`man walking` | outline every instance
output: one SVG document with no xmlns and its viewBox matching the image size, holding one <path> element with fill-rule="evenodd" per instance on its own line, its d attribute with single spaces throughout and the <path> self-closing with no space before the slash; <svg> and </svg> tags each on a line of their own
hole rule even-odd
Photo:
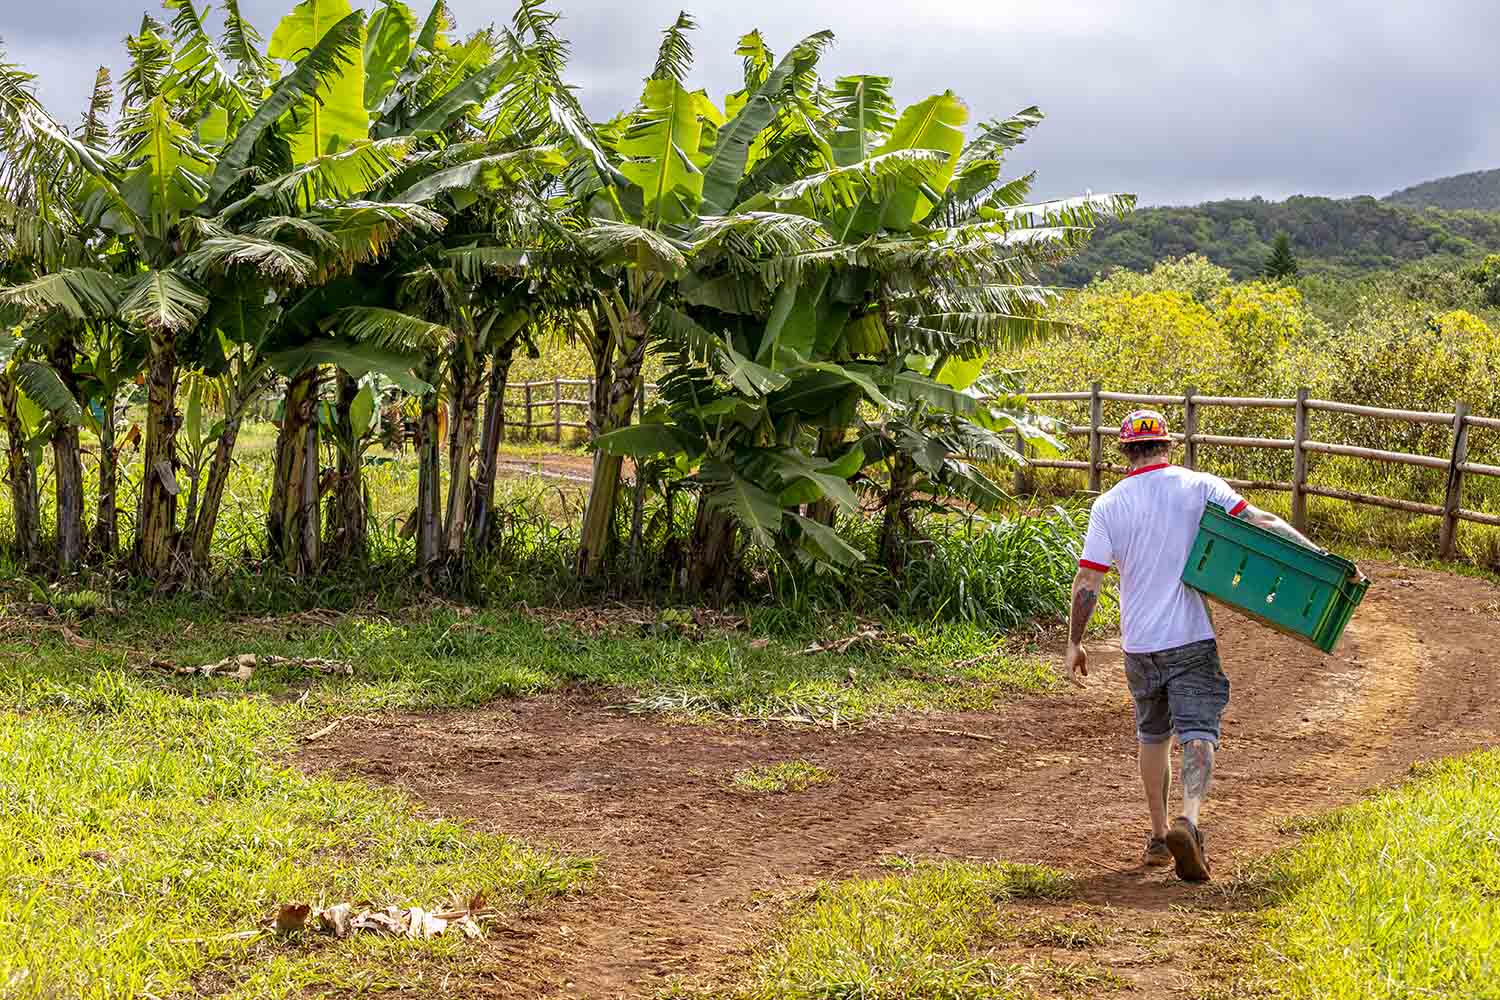
<svg viewBox="0 0 1500 1000">
<path fill-rule="evenodd" d="M 1230 513 L 1313 548 L 1312 543 L 1279 517 L 1253 507 L 1220 478 L 1169 464 L 1171 442 L 1166 421 L 1160 413 L 1141 409 L 1128 415 L 1118 437 L 1130 468 L 1125 478 L 1094 501 L 1080 565 L 1073 586 L 1069 642 L 1065 662 L 1072 682 L 1080 686 L 1088 672 L 1083 640 L 1106 573 L 1113 565 L 1120 573 L 1121 630 L 1127 680 L 1135 705 L 1139 767 L 1152 825 L 1144 860 L 1149 867 L 1174 863 L 1177 875 L 1187 881 L 1207 881 L 1210 875 L 1198 818 L 1210 786 L 1223 711 L 1231 688 L 1220 664 L 1213 624 L 1204 597 L 1182 584 L 1181 577 L 1206 504 L 1214 502 Z M 1182 749 L 1182 812 L 1169 826 L 1166 813 L 1171 781 L 1171 742 L 1174 732 Z"/>
</svg>

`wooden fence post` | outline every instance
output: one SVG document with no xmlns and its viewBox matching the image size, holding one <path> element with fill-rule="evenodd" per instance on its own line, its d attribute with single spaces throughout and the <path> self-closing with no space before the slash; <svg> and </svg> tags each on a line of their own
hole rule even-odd
<svg viewBox="0 0 1500 1000">
<path fill-rule="evenodd" d="M 1184 400 L 1185 413 L 1184 420 L 1185 447 L 1184 452 L 1184 464 L 1189 469 L 1197 469 L 1197 445 L 1196 436 L 1198 432 L 1198 407 L 1195 400 L 1196 392 L 1196 387 L 1190 385 L 1186 390 Z"/>
<path fill-rule="evenodd" d="M 1096 493 L 1101 490 L 1102 462 L 1102 440 L 1100 430 L 1102 415 L 1101 383 L 1096 381 L 1091 384 L 1089 445 L 1090 449 L 1089 490 Z"/>
<path fill-rule="evenodd" d="M 1015 495 L 1019 496 L 1026 491 L 1026 466 L 1024 460 L 1028 454 L 1024 436 L 1020 430 L 1014 430 L 1015 447 L 1016 451 L 1023 461 L 1018 462 L 1015 468 L 1013 485 Z"/>
<path fill-rule="evenodd" d="M 532 382 L 523 383 L 524 393 L 525 433 L 527 440 L 532 439 L 533 427 L 533 418 L 532 411 L 533 407 L 532 392 Z"/>
<path fill-rule="evenodd" d="M 1469 408 L 1467 403 L 1460 402 L 1455 405 L 1452 454 L 1448 470 L 1445 503 L 1445 512 L 1440 538 L 1440 550 L 1442 558 L 1451 559 L 1455 556 L 1463 477 L 1463 465 L 1467 460 L 1468 418 Z"/>
<path fill-rule="evenodd" d="M 553 413 L 555 441 L 561 444 L 562 426 L 561 414 L 562 398 L 562 389 L 559 375 L 555 375 L 553 382 L 554 392 Z"/>
<path fill-rule="evenodd" d="M 1293 526 L 1299 531 L 1305 531 L 1307 527 L 1306 506 L 1307 452 L 1303 445 L 1308 438 L 1308 411 L 1307 403 L 1310 393 L 1309 388 L 1303 387 L 1298 389 L 1294 423 L 1294 466 L 1292 484 L 1291 512 Z"/>
</svg>

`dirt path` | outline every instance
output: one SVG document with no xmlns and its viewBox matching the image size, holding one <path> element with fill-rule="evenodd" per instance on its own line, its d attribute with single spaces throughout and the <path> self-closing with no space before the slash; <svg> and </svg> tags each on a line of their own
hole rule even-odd
<svg viewBox="0 0 1500 1000">
<path fill-rule="evenodd" d="M 497 471 L 506 478 L 538 478 L 583 484 L 592 482 L 592 457 L 586 454 L 566 453 L 537 455 L 533 456 L 502 452 Z M 624 472 L 629 473 L 631 464 L 627 461 Z"/>
<path fill-rule="evenodd" d="M 908 717 L 840 731 L 744 726 L 701 728 L 625 716 L 567 696 L 498 704 L 481 710 L 390 719 L 307 753 L 302 763 L 398 784 L 437 812 L 601 858 L 601 879 L 591 892 L 514 928 L 491 949 L 474 986 L 488 996 L 647 997 L 675 977 L 713 979 L 749 953 L 784 909 L 776 904 L 824 878 L 854 874 L 893 854 L 1035 861 L 1063 867 L 1081 877 L 1081 895 L 1057 914 L 1107 914 L 1110 939 L 1086 956 L 1150 996 L 1190 995 L 1196 966 L 1183 958 L 1203 924 L 1194 917 L 1230 906 L 1227 896 L 1136 867 L 1145 823 L 1134 766 L 1133 730 L 1118 649 L 1096 643 L 1093 687 L 1083 693 L 1021 699 L 997 713 Z M 1486 582 L 1382 565 L 1371 570 L 1377 580 L 1338 653 L 1329 657 L 1236 617 L 1221 618 L 1223 655 L 1234 689 L 1206 831 L 1218 871 L 1290 841 L 1277 827 L 1290 818 L 1328 808 L 1403 774 L 1413 761 L 1490 744 L 1500 735 L 1500 677 L 1488 655 L 1500 642 L 1500 591 Z M 798 795 L 753 796 L 730 790 L 727 776 L 744 766 L 799 757 L 835 770 L 838 780 Z M 1055 957 L 1049 949 L 1031 948 L 1015 958 Z"/>
</svg>

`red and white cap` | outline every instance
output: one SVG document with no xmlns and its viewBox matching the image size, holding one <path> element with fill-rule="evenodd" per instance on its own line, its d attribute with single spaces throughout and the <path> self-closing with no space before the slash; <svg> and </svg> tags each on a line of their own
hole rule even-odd
<svg viewBox="0 0 1500 1000">
<path fill-rule="evenodd" d="M 1158 411 L 1142 409 L 1131 412 L 1122 423 L 1118 440 L 1123 444 L 1142 442 L 1171 442 L 1166 418 Z"/>
</svg>

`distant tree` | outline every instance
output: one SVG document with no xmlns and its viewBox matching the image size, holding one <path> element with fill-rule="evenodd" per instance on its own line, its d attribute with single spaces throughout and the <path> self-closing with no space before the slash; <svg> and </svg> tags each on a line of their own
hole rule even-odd
<svg viewBox="0 0 1500 1000">
<path fill-rule="evenodd" d="M 1272 251 L 1268 256 L 1263 267 L 1264 276 L 1273 280 L 1283 280 L 1297 277 L 1299 270 L 1299 265 L 1291 249 L 1290 238 L 1287 233 L 1281 233 L 1275 238 Z"/>
<path fill-rule="evenodd" d="M 1500 254 L 1489 254 L 1478 264 L 1466 270 L 1463 276 L 1482 290 L 1486 303 L 1492 306 L 1500 306 Z"/>
</svg>

